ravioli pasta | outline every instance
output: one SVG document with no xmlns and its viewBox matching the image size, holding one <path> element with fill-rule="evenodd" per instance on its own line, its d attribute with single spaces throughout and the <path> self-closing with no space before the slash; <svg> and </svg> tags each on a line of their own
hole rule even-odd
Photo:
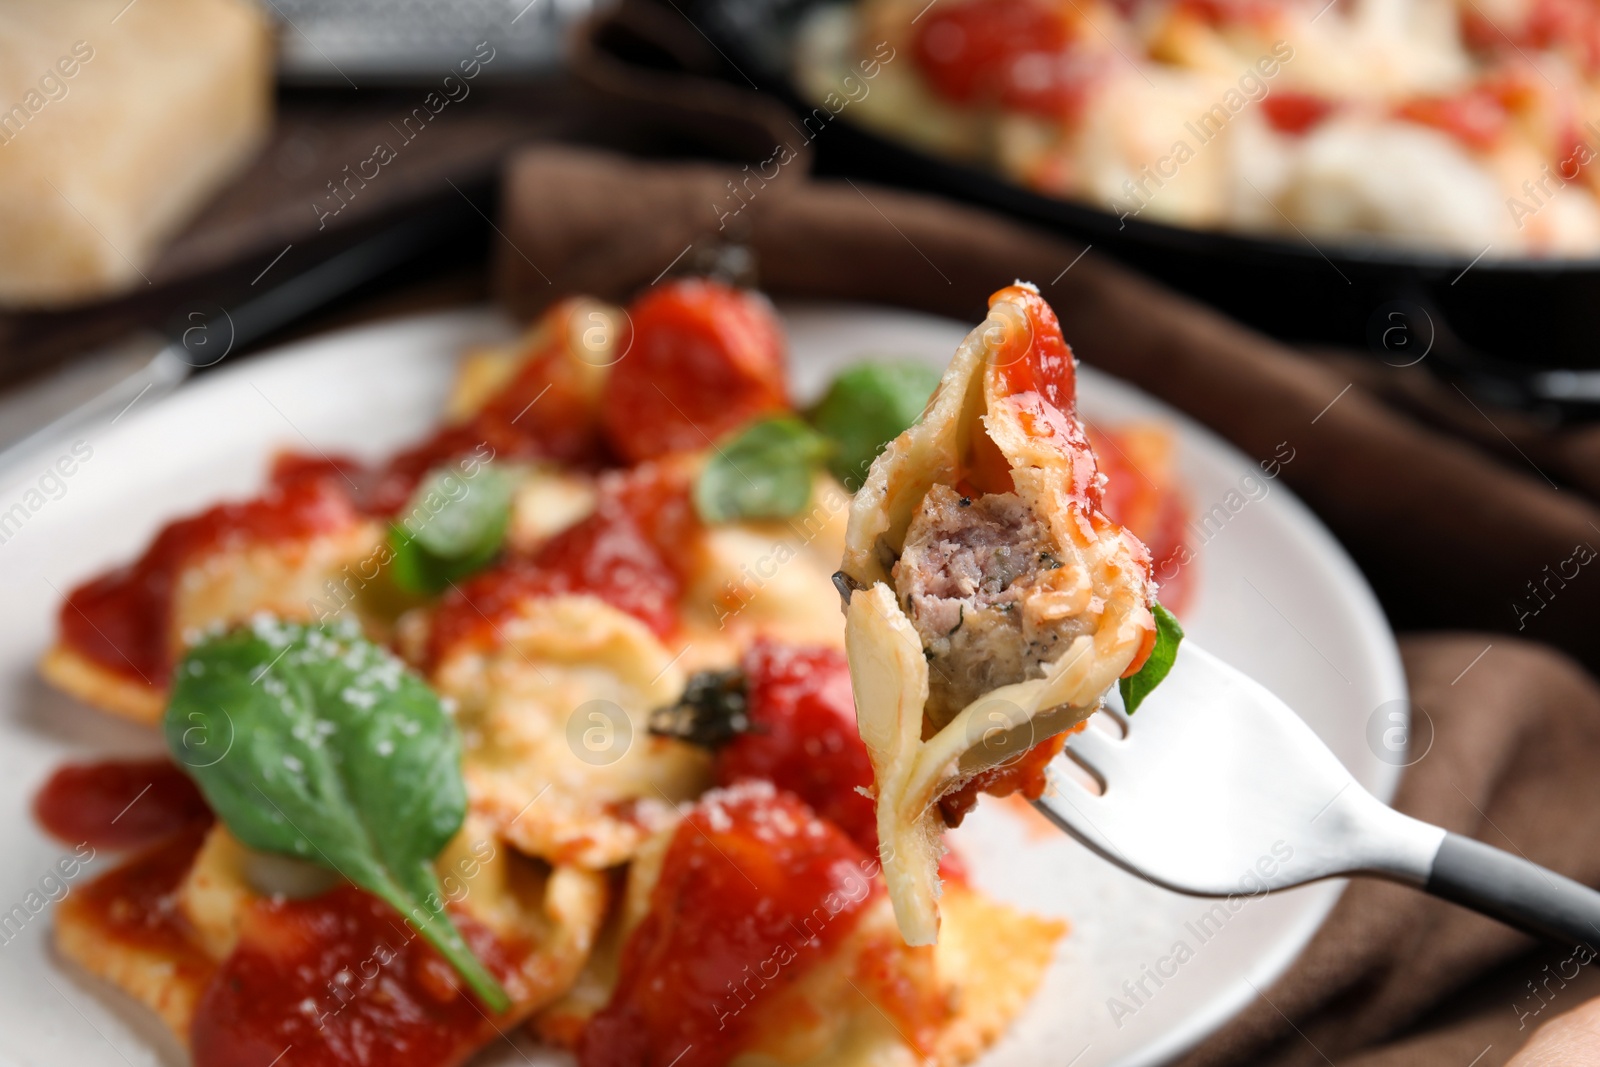
<svg viewBox="0 0 1600 1067">
<path fill-rule="evenodd" d="M 1073 360 L 1053 313 L 1031 285 L 1017 284 L 992 296 L 989 316 L 959 347 L 922 419 L 888 446 L 874 463 L 851 511 L 841 576 L 848 593 L 847 641 L 861 733 L 874 762 L 880 846 L 891 897 L 908 944 L 928 944 L 937 940 L 940 798 L 1025 747 L 1073 727 L 1097 709 L 1105 692 L 1147 652 L 1154 633 L 1150 560 L 1142 542 L 1100 512 L 1101 476 L 1075 412 Z"/>
<path fill-rule="evenodd" d="M 988 704 L 1014 706 L 1005 753 L 1078 722 L 1139 655 L 1149 633 L 1149 562 L 1140 543 L 1099 512 L 1099 472 L 1072 410 L 1071 362 L 1048 307 L 1026 286 L 998 293 L 989 318 L 962 346 L 921 422 L 888 446 L 855 499 L 819 468 L 805 510 L 786 517 L 708 523 L 695 512 L 691 491 L 716 441 L 766 416 L 792 417 L 778 319 L 760 295 L 688 279 L 662 284 L 623 310 L 587 299 L 560 301 L 516 344 L 469 354 L 434 435 L 380 464 L 336 456 L 279 458 L 261 496 L 173 522 L 140 558 L 71 592 L 43 674 L 61 689 L 115 714 L 154 723 L 166 703 L 172 666 L 194 642 L 250 619 L 350 619 L 398 652 L 444 701 L 458 735 L 466 821 L 433 863 L 451 919 L 509 992 L 511 1007 L 491 1019 L 393 910 L 325 867 L 251 851 L 223 825 L 180 821 L 141 840 L 122 864 L 75 888 L 54 915 L 60 952 L 152 1009 L 191 1051 L 196 1067 L 235 1062 L 265 1033 L 313 1050 L 328 1063 L 372 1062 L 371 1034 L 394 1034 L 395 1067 L 455 1066 L 517 1026 L 576 1053 L 582 1067 L 641 1066 L 684 1044 L 683 1066 L 967 1064 L 1003 1034 L 1039 986 L 1067 924 L 1022 913 L 958 878 L 944 897 L 945 934 L 937 946 L 938 799 L 995 766 Z M 436 595 L 404 587 L 392 574 L 407 529 L 450 504 L 410 498 L 443 469 L 463 494 L 489 463 L 513 485 L 502 541 L 487 560 Z M 696 695 L 704 729 L 676 732 L 661 725 Z M 841 557 L 851 605 L 841 619 L 831 578 Z M 188 782 L 166 766 L 166 791 Z"/>
</svg>

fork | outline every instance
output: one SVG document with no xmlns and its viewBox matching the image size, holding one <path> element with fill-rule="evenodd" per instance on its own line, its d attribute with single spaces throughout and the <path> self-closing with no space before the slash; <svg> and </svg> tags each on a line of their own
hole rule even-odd
<svg viewBox="0 0 1600 1067">
<path fill-rule="evenodd" d="M 1290 707 L 1248 676 L 1186 640 L 1167 679 L 1140 705 L 1136 720 L 1124 715 L 1114 693 L 1105 712 L 1120 726 L 1119 737 L 1093 724 L 1068 738 L 1066 751 L 1048 769 L 1051 787 L 1035 804 L 1051 821 L 1104 858 L 1153 883 L 1186 894 L 1215 897 L 1258 894 L 1335 876 L 1366 874 L 1408 884 L 1564 946 L 1600 940 L 1600 892 L 1509 853 L 1397 812 L 1367 792 Z M 1101 789 L 1097 792 L 1060 762 L 1070 757 Z"/>
</svg>

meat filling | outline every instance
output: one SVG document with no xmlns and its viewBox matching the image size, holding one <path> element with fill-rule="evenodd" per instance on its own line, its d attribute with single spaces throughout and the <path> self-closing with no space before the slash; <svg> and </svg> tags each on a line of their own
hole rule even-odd
<svg viewBox="0 0 1600 1067">
<path fill-rule="evenodd" d="M 1047 525 L 1015 494 L 990 494 L 968 499 L 947 486 L 936 485 L 927 494 L 910 524 L 902 554 L 892 570 L 897 594 L 919 635 L 930 667 L 930 693 L 925 712 L 931 728 L 940 728 L 974 700 L 995 688 L 1041 675 L 1041 666 L 1057 659 L 1073 638 L 1092 630 L 1092 622 L 1081 617 L 1091 604 L 1091 589 L 1080 568 L 1066 566 Z"/>
</svg>

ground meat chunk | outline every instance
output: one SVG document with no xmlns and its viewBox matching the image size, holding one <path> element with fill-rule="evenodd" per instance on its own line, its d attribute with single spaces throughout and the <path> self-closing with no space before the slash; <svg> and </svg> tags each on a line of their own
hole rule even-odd
<svg viewBox="0 0 1600 1067">
<path fill-rule="evenodd" d="M 1041 665 L 1057 658 L 1073 637 L 1087 630 L 1085 623 L 1061 607 L 1081 599 L 1072 595 L 1072 576 L 1059 574 L 1062 564 L 1048 528 L 1018 495 L 1006 493 L 966 498 L 945 485 L 931 488 L 912 520 L 900 558 L 892 569 L 897 595 L 920 636 L 930 667 L 930 693 L 925 712 L 933 728 L 941 727 L 970 702 L 993 689 L 1039 675 Z"/>
</svg>

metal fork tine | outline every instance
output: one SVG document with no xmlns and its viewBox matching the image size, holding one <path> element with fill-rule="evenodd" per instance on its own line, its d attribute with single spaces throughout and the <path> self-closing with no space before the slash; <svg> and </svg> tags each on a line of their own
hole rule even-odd
<svg viewBox="0 0 1600 1067">
<path fill-rule="evenodd" d="M 1086 763 L 1094 767 L 1109 786 L 1121 774 L 1129 773 L 1132 769 L 1128 762 L 1127 741 L 1112 737 L 1100 729 L 1091 726 L 1069 737 L 1066 746 Z"/>
<path fill-rule="evenodd" d="M 1122 724 L 1125 732 L 1131 728 L 1132 720 L 1122 708 L 1120 695 L 1113 691 L 1102 705 L 1100 710 Z"/>
<path fill-rule="evenodd" d="M 1087 761 L 1076 761 L 1065 754 L 1046 767 L 1047 788 L 1046 799 L 1055 796 L 1065 798 L 1070 796 L 1075 801 L 1086 801 L 1096 804 L 1103 802 L 1103 792 L 1109 785 L 1103 773 L 1088 766 Z M 1096 791 L 1078 778 L 1079 774 L 1098 780 L 1101 791 Z"/>
</svg>

